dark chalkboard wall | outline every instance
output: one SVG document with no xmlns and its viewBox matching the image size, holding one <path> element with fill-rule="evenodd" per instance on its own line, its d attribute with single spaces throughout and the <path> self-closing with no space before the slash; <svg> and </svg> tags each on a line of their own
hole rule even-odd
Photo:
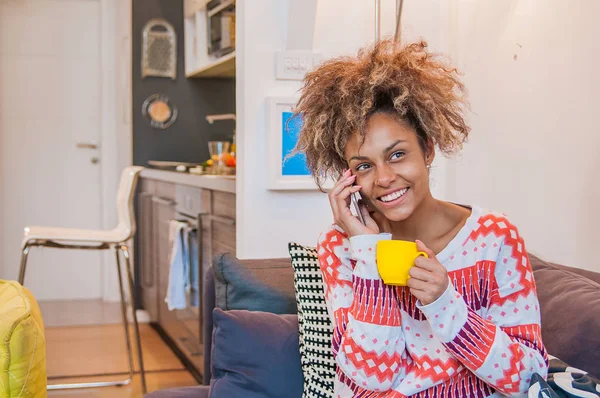
<svg viewBox="0 0 600 398">
<path fill-rule="evenodd" d="M 224 113 L 235 113 L 235 79 L 189 79 L 185 77 L 184 58 L 183 0 L 133 0 L 132 17 L 133 73 L 132 81 L 133 99 L 133 159 L 135 165 L 147 166 L 147 160 L 154 160 L 192 162 L 202 162 L 208 158 L 208 140 L 231 140 L 235 126 L 233 121 L 221 121 L 211 125 L 204 119 L 207 114 Z M 172 24 L 177 35 L 177 79 L 151 77 L 141 78 L 142 30 L 146 22 L 153 18 L 163 18 Z M 178 109 L 177 121 L 167 129 L 162 130 L 151 127 L 142 114 L 142 105 L 146 98 L 156 93 L 167 95 Z"/>
</svg>

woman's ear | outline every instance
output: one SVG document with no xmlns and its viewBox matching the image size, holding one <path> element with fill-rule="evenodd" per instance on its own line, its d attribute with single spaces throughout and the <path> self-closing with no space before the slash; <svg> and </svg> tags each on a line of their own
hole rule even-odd
<svg viewBox="0 0 600 398">
<path fill-rule="evenodd" d="M 434 160 L 435 156 L 435 146 L 433 141 L 430 137 L 427 141 L 425 155 L 425 164 L 427 165 L 428 169 L 432 164 Z"/>
</svg>

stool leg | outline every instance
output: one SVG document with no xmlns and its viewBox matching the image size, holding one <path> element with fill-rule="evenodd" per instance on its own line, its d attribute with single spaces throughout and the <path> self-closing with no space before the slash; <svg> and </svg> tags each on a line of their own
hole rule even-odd
<svg viewBox="0 0 600 398">
<path fill-rule="evenodd" d="M 128 384 L 133 378 L 134 372 L 133 361 L 130 337 L 129 330 L 129 324 L 127 316 L 127 310 L 126 299 L 124 289 L 122 273 L 119 251 L 116 247 L 115 249 L 115 257 L 117 268 L 120 295 L 121 299 L 121 307 L 122 317 L 125 334 L 127 352 L 128 356 L 129 366 L 129 380 L 124 384 Z"/>
<path fill-rule="evenodd" d="M 142 390 L 144 394 L 147 392 L 145 373 L 143 361 L 141 342 L 139 328 L 138 320 L 137 320 L 135 295 L 133 279 L 131 269 L 131 265 L 128 247 L 125 245 L 121 245 L 121 250 L 123 253 L 125 259 L 125 263 L 128 280 L 131 299 L 131 303 L 136 339 L 139 363 L 141 379 L 142 381 Z"/>
<path fill-rule="evenodd" d="M 118 248 L 113 246 L 109 249 L 115 250 L 118 275 L 121 298 L 121 306 L 126 337 L 126 341 L 128 353 L 130 368 L 129 378 L 125 380 L 121 381 L 92 382 L 63 384 L 54 384 L 46 386 L 48 390 L 74 389 L 116 386 L 122 386 L 130 384 L 132 380 L 134 372 L 131 345 L 128 327 L 128 323 L 125 300 L 125 295 L 121 271 L 121 265 L 119 255 Z"/>
<path fill-rule="evenodd" d="M 25 274 L 26 266 L 28 255 L 30 248 L 28 242 L 22 250 L 19 274 L 19 280 L 18 280 L 21 285 L 25 284 L 24 283 Z"/>
</svg>

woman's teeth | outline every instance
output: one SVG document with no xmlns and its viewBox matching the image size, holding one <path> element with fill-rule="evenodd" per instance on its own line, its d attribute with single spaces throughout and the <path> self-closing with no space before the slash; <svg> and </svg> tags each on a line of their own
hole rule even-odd
<svg viewBox="0 0 600 398">
<path fill-rule="evenodd" d="M 401 190 L 400 190 L 387 195 L 381 197 L 380 200 L 383 202 L 389 202 L 394 200 L 404 195 L 408 190 L 408 188 L 406 188 Z"/>
</svg>

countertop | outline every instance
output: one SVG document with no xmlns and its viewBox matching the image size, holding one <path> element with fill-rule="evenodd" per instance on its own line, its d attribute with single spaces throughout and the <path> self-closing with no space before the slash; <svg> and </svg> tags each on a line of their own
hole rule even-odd
<svg viewBox="0 0 600 398">
<path fill-rule="evenodd" d="M 236 193 L 236 183 L 235 176 L 200 175 L 183 172 L 168 171 L 148 168 L 142 171 L 140 175 L 143 178 L 157 180 L 207 189 L 231 193 Z"/>
</svg>

